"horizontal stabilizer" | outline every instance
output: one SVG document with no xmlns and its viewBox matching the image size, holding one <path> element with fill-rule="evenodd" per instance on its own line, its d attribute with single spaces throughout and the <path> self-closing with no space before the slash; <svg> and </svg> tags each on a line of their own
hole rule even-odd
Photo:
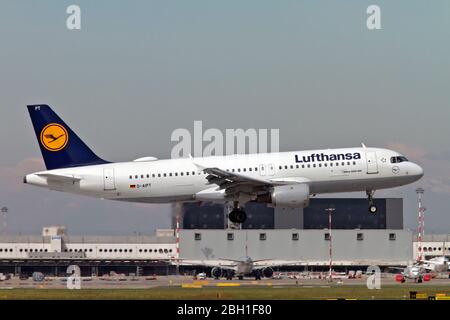
<svg viewBox="0 0 450 320">
<path fill-rule="evenodd" d="M 65 182 L 76 182 L 82 180 L 80 179 L 82 178 L 71 175 L 65 175 L 49 173 L 39 173 L 35 175 L 37 175 L 42 177 L 46 177 L 48 179 L 56 181 Z"/>
</svg>

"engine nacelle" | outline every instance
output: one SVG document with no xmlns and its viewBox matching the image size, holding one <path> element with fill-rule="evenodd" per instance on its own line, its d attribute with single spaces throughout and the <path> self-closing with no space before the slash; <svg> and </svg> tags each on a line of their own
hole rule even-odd
<svg viewBox="0 0 450 320">
<path fill-rule="evenodd" d="M 405 282 L 405 277 L 403 275 L 399 274 L 398 273 L 395 277 L 395 281 L 403 283 Z"/>
<path fill-rule="evenodd" d="M 274 271 L 271 267 L 266 267 L 262 269 L 262 273 L 265 278 L 272 278 Z"/>
<path fill-rule="evenodd" d="M 279 186 L 274 187 L 271 196 L 271 202 L 274 207 L 299 208 L 303 208 L 309 206 L 309 185 L 305 183 L 295 184 Z"/>
<path fill-rule="evenodd" d="M 225 191 L 224 189 L 220 190 L 217 190 L 217 187 L 216 187 L 208 189 L 204 190 L 203 190 L 195 194 L 195 199 L 199 201 L 224 202 L 225 198 Z"/>
<path fill-rule="evenodd" d="M 217 279 L 221 277 L 223 273 L 222 269 L 218 267 L 214 267 L 213 269 L 212 267 L 211 273 L 212 277 L 216 278 Z"/>
</svg>

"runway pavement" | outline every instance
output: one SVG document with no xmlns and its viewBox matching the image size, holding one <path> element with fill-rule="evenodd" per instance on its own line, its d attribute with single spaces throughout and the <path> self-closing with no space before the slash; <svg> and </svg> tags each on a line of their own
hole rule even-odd
<svg viewBox="0 0 450 320">
<path fill-rule="evenodd" d="M 116 288 L 120 289 L 142 289 L 158 287 L 184 287 L 188 288 L 197 287 L 212 287 L 216 286 L 225 287 L 229 286 L 238 287 L 264 286 L 276 288 L 289 286 L 310 287 L 325 287 L 338 286 L 365 285 L 367 280 L 366 276 L 359 279 L 335 279 L 331 282 L 325 279 L 291 279 L 287 278 L 277 279 L 265 279 L 257 281 L 250 278 L 242 280 L 226 280 L 222 279 L 218 280 L 209 278 L 205 280 L 194 280 L 192 276 L 158 276 L 153 281 L 151 277 L 113 277 L 103 278 L 99 277 L 89 278 L 82 278 L 81 285 L 82 289 L 112 289 Z M 24 280 L 15 277 L 5 281 L 0 281 L 0 289 L 17 288 L 32 288 L 63 289 L 67 288 L 67 283 L 65 278 L 48 277 L 42 282 L 35 281 L 31 278 Z M 439 285 L 450 287 L 450 279 L 433 279 L 429 281 L 418 284 L 422 286 Z M 381 277 L 381 285 L 397 285 L 399 286 L 406 285 L 395 281 L 394 275 L 390 275 Z M 405 283 L 407 284 L 415 283 L 411 279 Z"/>
</svg>

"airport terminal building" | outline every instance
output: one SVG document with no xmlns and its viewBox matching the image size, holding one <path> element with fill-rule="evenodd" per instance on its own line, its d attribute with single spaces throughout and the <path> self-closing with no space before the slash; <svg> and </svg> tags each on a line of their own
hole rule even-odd
<svg viewBox="0 0 450 320">
<path fill-rule="evenodd" d="M 0 236 L 0 273 L 29 274 L 36 271 L 54 275 L 63 275 L 68 265 L 79 265 L 84 275 L 102 275 L 111 271 L 134 275 L 171 274 L 177 272 L 176 259 L 202 260 L 226 258 L 238 259 L 248 255 L 253 259 L 295 260 L 301 263 L 294 270 L 313 269 L 322 270 L 328 267 L 331 241 L 333 266 L 337 269 L 354 268 L 364 268 L 370 265 L 386 266 L 405 265 L 415 258 L 416 245 L 413 233 L 403 227 L 403 199 L 375 199 L 379 209 L 375 216 L 367 211 L 367 199 L 329 199 L 311 199 L 310 206 L 304 209 L 275 209 L 259 204 L 249 204 L 246 209 L 249 219 L 241 226 L 229 224 L 224 206 L 213 204 L 184 204 L 180 213 L 180 229 L 177 233 L 175 218 L 173 229 L 159 230 L 152 236 L 69 236 L 63 227 L 45 227 L 41 236 Z M 428 258 L 443 254 L 450 255 L 447 235 L 424 238 Z M 334 207 L 331 232 L 328 228 L 328 213 L 324 210 L 330 206 Z"/>
<path fill-rule="evenodd" d="M 218 259 L 223 258 L 238 259 L 248 255 L 254 260 L 265 259 L 288 260 L 296 260 L 306 267 L 328 267 L 330 240 L 332 241 L 333 266 L 360 266 L 377 265 L 381 266 L 404 265 L 413 259 L 412 232 L 403 229 L 403 199 L 394 198 L 374 200 L 379 209 L 376 215 L 368 212 L 366 199 L 342 198 L 335 199 L 319 198 L 310 200 L 310 205 L 304 209 L 284 209 L 268 207 L 264 204 L 249 203 L 246 207 L 247 221 L 238 229 L 227 221 L 226 208 L 220 205 L 209 205 L 185 204 L 182 210 L 180 240 L 180 254 L 182 258 L 196 260 Z M 335 208 L 332 214 L 331 237 L 329 227 L 329 218 L 326 209 L 331 206 Z"/>
</svg>

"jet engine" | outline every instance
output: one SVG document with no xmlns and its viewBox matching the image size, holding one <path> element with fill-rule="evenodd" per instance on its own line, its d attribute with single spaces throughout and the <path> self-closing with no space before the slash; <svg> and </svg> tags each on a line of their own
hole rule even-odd
<svg viewBox="0 0 450 320">
<path fill-rule="evenodd" d="M 272 277 L 274 272 L 272 268 L 270 267 L 266 267 L 262 269 L 262 273 L 265 278 L 270 278 Z"/>
<path fill-rule="evenodd" d="M 217 279 L 221 277 L 223 272 L 221 268 L 217 267 L 213 267 L 215 268 L 212 268 L 211 273 L 212 277 L 216 278 Z"/>
<path fill-rule="evenodd" d="M 267 196 L 262 196 L 258 197 L 257 202 L 266 202 L 271 203 L 274 207 L 297 208 L 303 208 L 309 206 L 309 185 L 305 183 L 301 183 L 297 184 L 293 184 L 274 187 L 270 194 Z"/>
</svg>

